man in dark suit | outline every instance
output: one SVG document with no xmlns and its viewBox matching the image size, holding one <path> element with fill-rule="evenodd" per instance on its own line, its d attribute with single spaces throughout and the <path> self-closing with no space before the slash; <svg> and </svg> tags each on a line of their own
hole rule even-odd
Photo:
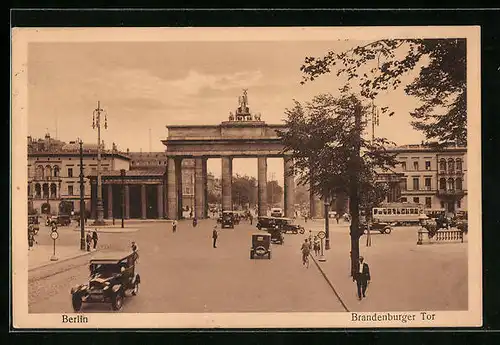
<svg viewBox="0 0 500 345">
<path fill-rule="evenodd" d="M 364 258 L 360 255 L 358 264 L 356 266 L 356 270 L 353 277 L 353 281 L 356 281 L 357 285 L 357 289 L 358 299 L 361 300 L 365 295 L 368 283 L 371 280 L 369 267 L 367 263 L 364 262 Z"/>
</svg>

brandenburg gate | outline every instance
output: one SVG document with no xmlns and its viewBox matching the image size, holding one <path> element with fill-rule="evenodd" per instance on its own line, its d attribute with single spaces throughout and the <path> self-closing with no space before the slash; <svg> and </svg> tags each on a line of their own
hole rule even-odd
<svg viewBox="0 0 500 345">
<path fill-rule="evenodd" d="M 261 120 L 260 114 L 251 114 L 248 105 L 247 91 L 243 90 L 243 95 L 239 97 L 239 106 L 234 114 L 230 113 L 228 120 L 218 125 L 167 125 L 168 137 L 161 142 L 166 146 L 167 164 L 167 214 L 169 219 L 180 219 L 182 214 L 182 184 L 181 163 L 184 158 L 194 159 L 195 163 L 195 216 L 199 219 L 206 218 L 208 214 L 207 189 L 207 158 L 221 158 L 222 164 L 222 210 L 232 210 L 232 166 L 233 158 L 258 158 L 258 216 L 267 216 L 267 157 L 282 157 L 284 162 L 284 209 L 285 217 L 294 217 L 294 176 L 290 173 L 293 163 L 292 158 L 283 152 L 284 147 L 276 131 L 285 129 L 285 125 L 267 124 Z"/>
</svg>

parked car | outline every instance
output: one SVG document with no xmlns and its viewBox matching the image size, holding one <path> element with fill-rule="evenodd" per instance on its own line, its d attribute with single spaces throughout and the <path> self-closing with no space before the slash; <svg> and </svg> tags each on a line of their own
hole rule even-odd
<svg viewBox="0 0 500 345">
<path fill-rule="evenodd" d="M 111 303 L 113 310 L 121 310 L 123 306 L 123 301 L 127 291 L 136 296 L 139 290 L 140 277 L 135 271 L 136 253 L 130 252 L 104 252 L 98 254 L 90 260 L 90 278 L 88 283 L 75 286 L 71 289 L 72 305 L 75 312 L 80 311 L 83 303 Z"/>
<path fill-rule="evenodd" d="M 54 224 L 58 226 L 67 226 L 71 224 L 71 216 L 69 215 L 58 215 L 56 216 L 50 216 L 46 221 L 46 225 L 48 226 L 52 226 L 50 225 Z"/>
<path fill-rule="evenodd" d="M 252 235 L 252 245 L 250 251 L 250 259 L 254 259 L 256 257 L 266 257 L 271 260 L 271 234 L 267 233 L 257 233 Z"/>
<path fill-rule="evenodd" d="M 393 224 L 389 223 L 381 222 L 374 222 L 370 224 L 370 231 L 378 231 L 382 234 L 389 234 L 392 232 Z M 361 223 L 361 226 L 363 230 L 363 233 L 367 234 L 367 224 L 365 223 Z"/>
</svg>

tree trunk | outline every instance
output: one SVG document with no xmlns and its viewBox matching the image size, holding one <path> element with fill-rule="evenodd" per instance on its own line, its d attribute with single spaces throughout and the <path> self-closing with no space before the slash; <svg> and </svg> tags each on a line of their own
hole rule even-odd
<svg viewBox="0 0 500 345">
<path fill-rule="evenodd" d="M 354 276 L 357 264 L 360 255 L 359 250 L 360 227 L 359 220 L 359 208 L 360 204 L 359 189 L 360 161 L 361 131 L 362 133 L 361 116 L 361 105 L 357 104 L 355 108 L 355 126 L 353 140 L 353 148 L 352 155 L 350 159 L 350 169 L 349 173 L 350 177 L 349 186 L 349 210 L 351 218 L 350 232 L 351 240 L 351 275 Z"/>
</svg>

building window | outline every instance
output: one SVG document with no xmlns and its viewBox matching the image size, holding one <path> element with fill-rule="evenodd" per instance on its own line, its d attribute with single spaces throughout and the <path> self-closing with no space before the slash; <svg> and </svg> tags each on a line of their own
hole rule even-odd
<svg viewBox="0 0 500 345">
<path fill-rule="evenodd" d="M 454 190 L 454 182 L 453 178 L 449 178 L 448 181 L 448 190 Z"/>
<path fill-rule="evenodd" d="M 419 179 L 418 177 L 414 177 L 413 180 L 413 190 L 419 190 Z"/>
<path fill-rule="evenodd" d="M 441 158 L 440 163 L 440 171 L 446 171 L 446 160 L 443 158 Z"/>
<path fill-rule="evenodd" d="M 39 165 L 38 165 L 35 170 L 35 175 L 37 179 L 43 179 L 44 175 L 44 170 L 43 166 Z"/>
<path fill-rule="evenodd" d="M 462 190 L 463 186 L 462 188 L 462 180 L 461 178 L 457 178 L 455 181 L 456 190 Z"/>
<path fill-rule="evenodd" d="M 73 195 L 74 191 L 73 190 L 73 186 L 68 186 L 68 195 Z"/>
<path fill-rule="evenodd" d="M 439 189 L 441 190 L 445 190 L 446 188 L 446 180 L 445 178 L 441 178 L 439 181 Z"/>
<path fill-rule="evenodd" d="M 36 183 L 38 184 L 35 184 L 35 197 L 37 198 L 41 198 L 41 188 L 40 184 Z"/>
<path fill-rule="evenodd" d="M 429 209 L 432 207 L 432 198 L 430 197 L 426 197 L 425 200 L 425 207 Z"/>
<path fill-rule="evenodd" d="M 454 161 L 453 159 L 449 159 L 448 162 L 448 171 L 452 173 L 454 172 Z"/>
<path fill-rule="evenodd" d="M 401 197 L 400 201 L 401 199 L 401 202 L 407 202 L 407 198 L 405 197 Z"/>
<path fill-rule="evenodd" d="M 405 191 L 407 190 L 407 179 L 405 178 L 406 179 L 402 179 L 401 184 L 401 189 Z"/>
<path fill-rule="evenodd" d="M 414 197 L 413 200 L 414 203 L 419 203 L 420 202 L 419 197 Z"/>
<path fill-rule="evenodd" d="M 456 170 L 457 172 L 461 172 L 462 170 L 462 161 L 459 157 L 457 160 L 456 158 Z"/>
<path fill-rule="evenodd" d="M 429 161 L 425 161 L 425 170 L 431 170 L 431 162 Z"/>
<path fill-rule="evenodd" d="M 407 170 L 406 166 L 406 162 L 401 162 L 401 166 L 403 171 L 406 171 Z"/>
<path fill-rule="evenodd" d="M 73 168 L 68 168 L 68 177 L 73 177 Z"/>
<path fill-rule="evenodd" d="M 419 165 L 418 161 L 414 161 L 413 164 L 413 169 L 416 171 L 420 170 L 419 169 Z"/>
<path fill-rule="evenodd" d="M 60 170 L 58 166 L 54 166 L 54 171 L 53 169 L 54 175 L 54 177 L 59 177 L 60 174 Z"/>
<path fill-rule="evenodd" d="M 52 167 L 49 165 L 48 164 L 45 168 L 45 175 L 48 179 L 49 178 L 52 176 Z"/>
<path fill-rule="evenodd" d="M 457 200 L 457 208 L 459 208 L 460 210 L 461 206 L 461 200 Z"/>
<path fill-rule="evenodd" d="M 431 179 L 430 177 L 426 177 L 425 180 L 425 189 L 427 190 L 431 190 Z"/>
</svg>

